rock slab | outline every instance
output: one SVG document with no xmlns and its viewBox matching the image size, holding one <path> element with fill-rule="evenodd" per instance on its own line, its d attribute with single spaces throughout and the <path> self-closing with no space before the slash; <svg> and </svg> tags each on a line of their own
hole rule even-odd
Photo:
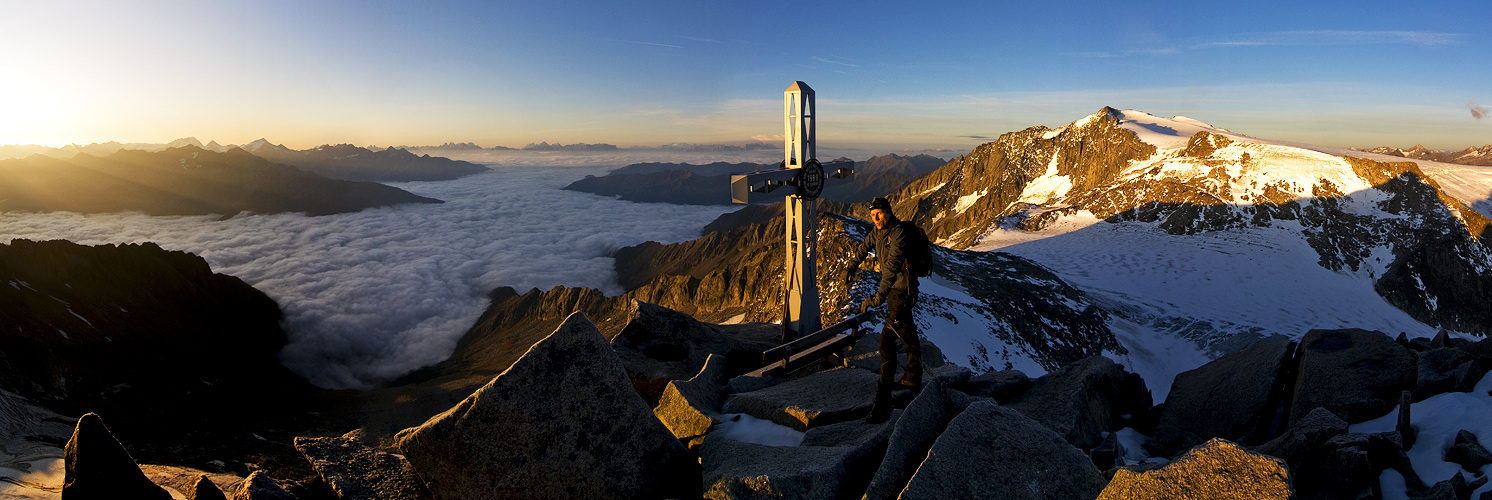
<svg viewBox="0 0 1492 500">
<path fill-rule="evenodd" d="M 730 395 L 723 406 L 722 413 L 744 413 L 801 431 L 815 426 L 841 422 L 865 415 L 869 411 L 875 395 L 876 375 L 868 371 L 856 368 L 842 368 L 818 373 L 755 391 Z"/>
<path fill-rule="evenodd" d="M 419 426 L 399 432 L 395 442 L 437 499 L 490 498 L 658 498 L 696 496 L 700 490 L 698 463 L 635 392 L 623 366 L 604 336 L 582 313 L 572 314 L 549 336 L 536 344 L 508 369 L 454 407 Z"/>
<path fill-rule="evenodd" d="M 996 499 L 1092 499 L 1104 488 L 1104 478 L 1085 454 L 1050 429 L 1019 412 L 988 401 L 980 401 L 972 404 L 949 423 L 899 497 L 904 500 L 940 499 L 977 497 Z"/>
</svg>

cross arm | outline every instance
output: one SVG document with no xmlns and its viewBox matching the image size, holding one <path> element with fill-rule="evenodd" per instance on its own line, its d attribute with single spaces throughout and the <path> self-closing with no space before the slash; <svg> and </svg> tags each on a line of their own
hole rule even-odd
<svg viewBox="0 0 1492 500">
<path fill-rule="evenodd" d="M 801 186 L 803 173 L 807 170 L 816 171 L 819 190 L 830 178 L 836 181 L 850 178 L 854 172 L 854 161 L 840 161 L 819 165 L 816 160 L 810 160 L 807 168 L 798 168 L 758 171 L 745 174 L 732 175 L 731 180 L 732 203 L 749 203 L 749 193 L 768 193 L 784 186 Z M 817 197 L 817 191 L 813 191 L 808 197 Z"/>
</svg>

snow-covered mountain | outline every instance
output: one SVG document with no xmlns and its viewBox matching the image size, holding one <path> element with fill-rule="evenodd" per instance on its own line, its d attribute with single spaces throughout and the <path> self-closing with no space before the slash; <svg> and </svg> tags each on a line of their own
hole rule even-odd
<svg viewBox="0 0 1492 500">
<path fill-rule="evenodd" d="M 1040 263 L 1108 312 L 1108 325 L 1128 352 L 1128 361 L 1162 396 L 1172 374 L 1270 336 L 1300 337 L 1311 328 L 1362 328 L 1419 337 L 1444 329 L 1463 334 L 1492 333 L 1492 232 L 1484 212 L 1492 185 L 1492 169 L 1442 164 L 1252 138 L 1185 117 L 1165 119 L 1137 111 L 1107 108 L 1057 129 L 1035 127 L 1007 134 L 951 162 L 892 196 L 897 214 L 917 220 L 941 245 L 956 249 L 1007 252 Z M 987 341 L 977 336 L 966 339 L 973 345 Z"/>
</svg>

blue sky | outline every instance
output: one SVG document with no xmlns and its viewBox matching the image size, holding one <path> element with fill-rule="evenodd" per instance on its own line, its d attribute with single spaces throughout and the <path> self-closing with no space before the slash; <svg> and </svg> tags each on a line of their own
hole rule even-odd
<svg viewBox="0 0 1492 500">
<path fill-rule="evenodd" d="M 1107 106 L 1190 117 L 1256 137 L 1349 147 L 1398 146 L 1462 147 L 1492 143 L 1492 117 L 1477 119 L 1472 111 L 1492 105 L 1492 2 L 918 2 L 733 2 L 706 0 L 667 2 L 302 2 L 68 1 L 6 3 L 0 35 L 0 143 L 164 142 L 183 136 L 240 144 L 262 137 L 300 149 L 326 143 L 419 145 L 458 141 L 515 147 L 538 141 L 652 145 L 679 142 L 739 144 L 781 135 L 781 92 L 796 79 L 818 91 L 820 144 L 878 152 L 940 149 L 961 153 L 1000 134 L 1036 125 L 1059 126 Z"/>
</svg>

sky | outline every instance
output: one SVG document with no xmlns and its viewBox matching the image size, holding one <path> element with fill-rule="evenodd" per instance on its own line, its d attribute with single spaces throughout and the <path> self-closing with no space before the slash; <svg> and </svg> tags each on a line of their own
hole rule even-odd
<svg viewBox="0 0 1492 500">
<path fill-rule="evenodd" d="M 0 144 L 68 145 L 110 141 L 160 143 L 187 136 L 239 145 L 262 137 L 300 150 L 327 143 L 416 146 L 455 142 L 514 147 L 536 142 L 652 146 L 671 143 L 739 144 L 782 140 L 782 91 L 799 79 L 817 90 L 819 146 L 881 151 L 967 151 L 1004 133 L 1039 125 L 1057 127 L 1109 106 L 1167 116 L 1183 115 L 1251 136 L 1341 147 L 1412 146 L 1452 149 L 1492 143 L 1492 64 L 1492 4 L 1483 0 L 1452 2 L 938 2 L 688 1 L 620 2 L 550 0 L 514 1 L 48 1 L 0 0 Z"/>
</svg>

